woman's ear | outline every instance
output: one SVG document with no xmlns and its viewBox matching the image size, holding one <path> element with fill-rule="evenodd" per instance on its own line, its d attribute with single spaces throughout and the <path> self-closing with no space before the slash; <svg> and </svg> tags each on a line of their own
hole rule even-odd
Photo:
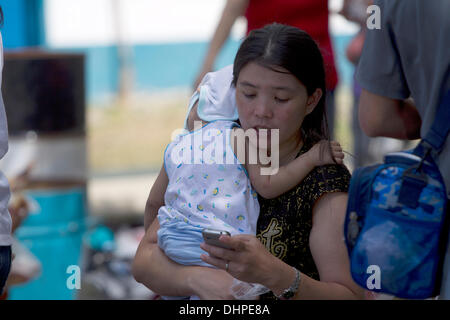
<svg viewBox="0 0 450 320">
<path fill-rule="evenodd" d="M 319 88 L 318 88 L 308 97 L 306 107 L 306 115 L 310 114 L 314 109 L 317 105 L 322 97 L 323 93 L 323 91 Z"/>
</svg>

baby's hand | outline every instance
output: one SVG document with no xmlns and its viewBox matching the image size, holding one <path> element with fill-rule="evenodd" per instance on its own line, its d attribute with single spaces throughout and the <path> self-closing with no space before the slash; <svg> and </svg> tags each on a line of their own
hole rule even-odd
<svg viewBox="0 0 450 320">
<path fill-rule="evenodd" d="M 343 164 L 344 154 L 342 149 L 340 145 L 337 141 L 331 141 L 329 146 L 327 140 L 322 140 L 316 144 L 309 150 L 310 156 L 315 166 L 319 166 L 329 164 L 334 164 L 334 163 L 333 156 L 337 164 Z M 331 151 L 330 149 L 331 146 Z"/>
</svg>

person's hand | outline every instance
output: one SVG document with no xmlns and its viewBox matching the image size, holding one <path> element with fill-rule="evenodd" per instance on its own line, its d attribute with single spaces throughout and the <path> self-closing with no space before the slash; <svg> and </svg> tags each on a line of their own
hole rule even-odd
<svg viewBox="0 0 450 320">
<path fill-rule="evenodd" d="M 17 192 L 12 194 L 11 200 L 8 209 L 9 210 L 12 222 L 12 233 L 22 224 L 23 220 L 27 218 L 29 211 L 29 205 L 27 201 L 23 195 Z"/>
<path fill-rule="evenodd" d="M 255 236 L 249 235 L 238 235 L 234 236 L 221 236 L 218 240 L 232 248 L 232 250 L 206 244 L 202 242 L 201 248 L 210 254 L 209 256 L 204 254 L 200 258 L 205 262 L 215 266 L 220 269 L 225 270 L 235 278 L 250 283 L 259 283 L 265 285 L 274 272 L 274 264 L 278 259 L 268 252 L 259 240 Z M 225 269 L 228 262 L 228 270 Z"/>
<path fill-rule="evenodd" d="M 193 274 L 188 281 L 190 282 L 196 296 L 197 296 L 202 300 L 229 300 L 234 299 L 231 293 L 230 289 L 233 282 L 233 277 L 225 271 L 206 267 L 201 267 L 197 268 L 198 271 Z"/>
<path fill-rule="evenodd" d="M 335 163 L 333 159 L 334 158 L 338 164 L 343 164 L 344 155 L 341 145 L 336 141 L 330 141 L 330 148 L 328 145 L 328 141 L 322 140 L 314 145 L 307 153 L 307 154 L 314 166 L 319 166 L 329 164 L 333 164 Z"/>
</svg>

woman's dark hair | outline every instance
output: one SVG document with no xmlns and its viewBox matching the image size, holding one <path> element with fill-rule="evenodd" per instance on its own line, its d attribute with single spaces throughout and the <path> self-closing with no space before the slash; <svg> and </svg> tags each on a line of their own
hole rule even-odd
<svg viewBox="0 0 450 320">
<path fill-rule="evenodd" d="M 4 26 L 3 25 L 3 20 L 4 22 L 3 15 L 3 11 L 1 5 L 0 8 L 0 27 Z"/>
<path fill-rule="evenodd" d="M 325 107 L 326 95 L 325 68 L 322 55 L 315 41 L 304 31 L 297 28 L 277 23 L 273 23 L 262 28 L 251 31 L 240 47 L 234 60 L 233 75 L 233 80 L 232 84 L 236 86 L 240 72 L 248 63 L 253 62 L 277 72 L 283 72 L 273 68 L 275 67 L 281 67 L 287 70 L 297 78 L 306 88 L 309 97 L 319 87 L 322 91 L 322 96 L 319 102 L 313 111 L 305 117 L 302 126 L 303 140 L 304 144 L 310 146 L 320 140 L 325 139 L 329 140 L 328 126 Z"/>
</svg>

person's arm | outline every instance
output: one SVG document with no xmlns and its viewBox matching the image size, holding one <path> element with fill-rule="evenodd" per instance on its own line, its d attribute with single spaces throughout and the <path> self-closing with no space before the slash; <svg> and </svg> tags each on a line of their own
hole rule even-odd
<svg viewBox="0 0 450 320">
<path fill-rule="evenodd" d="M 304 278 L 303 289 L 299 289 L 297 298 L 302 299 L 313 299 L 321 297 L 329 299 L 363 299 L 365 294 L 365 290 L 356 284 L 351 277 L 350 268 L 350 263 L 344 239 L 344 224 L 348 198 L 348 193 L 327 193 L 318 200 L 313 209 L 313 223 L 310 235 L 310 249 L 320 276 L 321 282 L 307 277 Z"/>
<path fill-rule="evenodd" d="M 194 266 L 186 266 L 178 264 L 167 257 L 157 244 L 157 231 L 160 227 L 156 218 L 147 231 L 140 243 L 135 256 L 132 267 L 132 273 L 136 281 L 144 285 L 151 290 L 161 295 L 172 296 L 197 296 L 201 299 L 215 300 L 220 299 L 233 299 L 229 289 L 233 280 L 231 276 L 224 271 L 206 267 Z"/>
<path fill-rule="evenodd" d="M 164 197 L 168 184 L 168 178 L 164 166 L 162 167 L 159 174 L 152 187 L 147 200 L 146 203 L 144 217 L 144 227 L 146 231 L 151 224 L 153 220 L 157 217 L 158 211 L 161 206 L 164 206 Z"/>
<path fill-rule="evenodd" d="M 319 273 L 320 281 L 314 280 L 301 272 L 299 288 L 293 299 L 363 299 L 365 290 L 358 286 L 351 278 L 349 260 L 343 238 L 343 226 L 347 202 L 347 193 L 327 193 L 318 200 L 313 209 L 313 225 L 310 235 L 310 249 Z M 293 268 L 269 253 L 256 237 L 248 235 L 238 235 L 233 237 L 221 236 L 220 241 L 233 247 L 234 251 L 204 244 L 201 247 L 211 255 L 202 255 L 202 259 L 206 262 L 223 269 L 229 261 L 229 273 L 239 280 L 259 283 L 265 286 L 278 295 L 280 294 L 294 282 L 295 274 Z"/>
<path fill-rule="evenodd" d="M 198 296 L 202 299 L 231 299 L 228 288 L 231 286 L 232 277 L 223 271 L 204 267 L 188 266 L 183 266 L 176 263 L 169 259 L 159 247 L 157 243 L 157 232 L 159 228 L 158 218 L 156 219 L 159 208 L 164 205 L 164 194 L 168 184 L 168 178 L 163 166 L 153 186 L 148 198 L 145 211 L 145 225 L 146 233 L 139 245 L 133 262 L 132 271 L 134 278 L 139 282 L 143 284 L 151 290 L 161 295 L 174 296 L 187 296 L 194 295 Z"/>
<path fill-rule="evenodd" d="M 337 12 L 345 18 L 350 21 L 358 24 L 364 28 L 366 23 L 367 17 L 367 8 L 374 2 L 371 0 L 344 0 L 343 5 L 341 11 Z"/>
<path fill-rule="evenodd" d="M 420 138 L 421 118 L 414 104 L 411 100 L 403 100 L 393 99 L 369 92 L 363 88 L 359 102 L 359 120 L 361 128 L 365 134 L 371 137 L 376 137 L 381 136 L 399 139 L 405 139 L 412 140 Z"/>
<path fill-rule="evenodd" d="M 279 168 L 272 168 L 272 174 L 266 175 L 261 175 L 262 166 L 257 164 L 248 164 L 246 166 L 252 185 L 259 195 L 268 199 L 275 198 L 291 189 L 297 185 L 317 166 L 335 163 L 333 159 L 339 164 L 343 163 L 344 154 L 341 147 L 338 142 L 331 141 L 331 150 L 329 150 L 328 141 L 322 140 L 311 148 L 310 150 L 297 158 L 286 165 Z M 250 147 L 250 152 L 257 152 L 254 148 Z"/>
<path fill-rule="evenodd" d="M 388 1 L 377 1 L 376 3 L 384 14 L 381 15 L 381 29 L 367 29 L 362 54 L 359 61 L 356 73 L 356 80 L 363 89 L 359 101 L 359 120 L 361 128 L 367 135 L 372 137 L 381 136 L 402 139 L 416 139 L 420 137 L 420 131 L 421 121 L 419 113 L 412 102 L 408 100 L 411 93 L 403 66 L 405 65 L 403 60 L 408 58 L 401 51 L 397 44 L 401 41 L 401 36 L 397 34 L 397 29 L 393 20 L 395 15 L 391 13 L 393 9 Z M 382 63 L 374 63 L 380 56 L 384 57 Z"/>
<path fill-rule="evenodd" d="M 211 71 L 213 67 L 215 60 L 223 45 L 227 39 L 230 33 L 232 27 L 238 17 L 244 14 L 246 9 L 248 5 L 249 0 L 227 0 L 226 4 L 223 10 L 222 15 L 214 33 L 213 37 L 210 43 L 207 53 L 200 71 L 194 83 L 194 88 L 197 88 L 205 74 Z"/>
</svg>

